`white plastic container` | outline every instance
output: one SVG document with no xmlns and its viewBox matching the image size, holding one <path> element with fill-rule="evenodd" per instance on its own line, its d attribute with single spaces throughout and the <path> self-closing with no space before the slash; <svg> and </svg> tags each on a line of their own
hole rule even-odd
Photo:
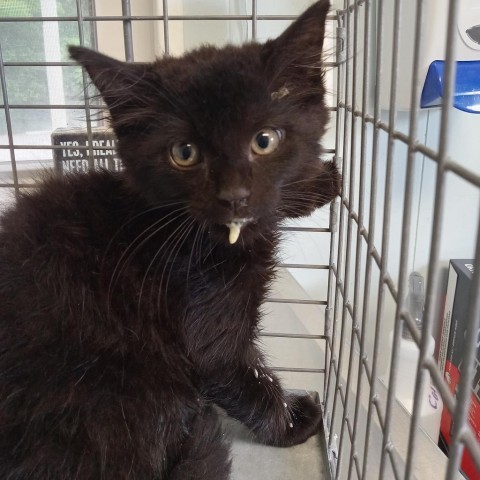
<svg viewBox="0 0 480 480">
<path fill-rule="evenodd" d="M 445 37 L 447 30 L 449 0 L 424 0 L 424 11 L 422 29 L 423 39 L 421 52 L 419 88 L 422 88 L 430 64 L 435 60 L 445 60 Z M 403 0 L 401 10 L 401 22 L 399 34 L 399 65 L 400 79 L 398 83 L 396 104 L 399 111 L 409 111 L 411 94 L 411 78 L 414 47 L 416 10 L 417 0 Z M 476 38 L 474 27 L 480 24 L 480 2 L 476 0 L 461 0 L 460 2 L 456 33 L 459 37 L 456 43 L 455 54 L 455 59 L 459 61 L 480 60 L 480 43 L 475 42 L 473 38 Z M 384 31 L 390 33 L 385 36 L 383 46 L 384 50 L 382 63 L 383 67 L 381 95 L 381 105 L 383 109 L 389 109 L 390 93 L 392 36 L 394 9 L 395 5 L 393 1 L 384 2 L 384 16 L 385 20 Z"/>
<path fill-rule="evenodd" d="M 402 324 L 403 329 L 401 334 L 400 345 L 397 362 L 397 373 L 395 391 L 396 398 L 411 415 L 412 415 L 415 392 L 416 375 L 418 366 L 420 350 L 412 339 L 408 329 Z M 421 407 L 420 426 L 430 437 L 434 442 L 438 442 L 443 403 L 439 393 L 429 377 L 422 393 Z M 419 272 L 412 272 L 409 276 L 408 287 L 408 294 L 406 300 L 406 307 L 410 313 L 418 329 L 422 331 L 425 296 L 425 283 L 424 278 Z M 427 350 L 427 357 L 433 357 L 435 346 L 435 339 L 430 335 Z M 389 337 L 390 351 L 392 351 L 393 339 L 393 330 Z M 390 362 L 388 363 L 387 380 L 390 376 Z"/>
<path fill-rule="evenodd" d="M 419 357 L 419 350 L 414 341 L 406 338 L 401 338 L 400 343 L 400 348 L 398 360 L 396 388 L 395 391 L 396 398 L 411 415 L 413 408 L 415 384 Z M 424 389 L 421 409 L 420 426 L 430 437 L 436 443 L 438 442 L 443 404 L 441 397 L 438 391 L 431 381 L 429 376 Z M 434 337 L 430 337 L 428 349 L 428 356 L 433 356 L 435 345 Z M 392 346 L 393 336 L 393 331 L 390 334 L 390 346 Z M 389 380 L 390 370 L 390 361 L 387 375 L 387 381 Z"/>
</svg>

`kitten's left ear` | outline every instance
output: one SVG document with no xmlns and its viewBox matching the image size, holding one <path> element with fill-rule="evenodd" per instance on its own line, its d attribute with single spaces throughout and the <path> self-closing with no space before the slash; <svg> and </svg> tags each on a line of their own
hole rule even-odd
<svg viewBox="0 0 480 480">
<path fill-rule="evenodd" d="M 306 88 L 311 81 L 322 77 L 321 58 L 325 34 L 325 24 L 330 5 L 330 0 L 320 0 L 312 5 L 275 40 L 267 42 L 263 48 L 262 54 L 268 73 L 272 78 L 272 89 L 281 89 L 284 85 L 288 90 L 290 85 Z"/>
</svg>

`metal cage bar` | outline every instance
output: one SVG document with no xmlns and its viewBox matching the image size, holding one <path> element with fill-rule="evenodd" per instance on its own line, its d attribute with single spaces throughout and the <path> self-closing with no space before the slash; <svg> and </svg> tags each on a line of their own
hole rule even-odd
<svg viewBox="0 0 480 480">
<path fill-rule="evenodd" d="M 358 6 L 355 3 L 353 11 L 347 10 L 346 17 L 346 26 L 347 32 L 351 31 L 351 26 L 350 12 L 353 17 L 353 46 L 351 55 L 347 54 L 347 58 L 353 56 L 352 63 L 351 102 L 355 106 L 357 99 L 357 85 L 358 71 L 357 67 L 358 57 L 358 41 L 357 37 L 358 27 Z M 353 220 L 350 214 L 348 215 L 346 241 L 347 243 L 345 256 L 346 256 L 344 279 L 344 285 L 345 287 L 343 295 L 344 301 L 342 315 L 342 325 L 346 325 L 346 320 L 349 304 L 344 300 L 350 298 L 350 268 L 352 249 L 352 235 Z M 351 119 L 349 143 L 350 141 L 349 163 L 350 167 L 349 178 L 349 206 L 355 211 L 355 194 L 354 196 L 356 170 L 354 166 L 356 157 L 356 120 L 353 116 Z M 343 433 L 347 424 L 349 401 L 350 397 L 347 393 L 345 400 L 340 430 L 340 435 L 338 461 L 338 467 L 336 473 L 336 478 L 339 478 L 342 470 L 342 456 L 345 438 Z M 346 392 L 350 392 L 351 388 L 351 380 L 353 372 L 353 365 L 352 367 L 353 356 L 355 323 L 352 315 L 352 320 L 349 355 L 348 360 L 346 387 Z M 350 40 L 347 37 L 347 52 L 348 52 Z M 341 336 L 341 347 L 344 343 Z M 345 88 L 349 88 L 348 80 Z M 344 139 L 348 141 L 346 134 Z"/>
<path fill-rule="evenodd" d="M 133 45 L 132 36 L 132 28 L 131 13 L 130 0 L 122 0 L 122 16 L 127 17 L 124 21 L 123 19 L 124 38 L 125 58 L 127 62 L 132 62 L 134 59 Z"/>
<path fill-rule="evenodd" d="M 5 66 L 3 61 L 3 57 L 2 46 L 0 42 L 0 83 L 2 90 L 6 124 L 7 129 L 8 141 L 8 145 L 5 145 L 5 148 L 9 149 L 10 153 L 10 159 L 12 172 L 13 182 L 13 186 L 15 189 L 15 191 L 18 195 L 19 189 L 19 184 L 16 161 L 15 151 L 14 146 L 12 124 L 8 99 L 7 87 L 5 71 Z"/>
<path fill-rule="evenodd" d="M 343 139 L 336 144 L 337 158 L 340 159 L 338 153 L 341 145 L 342 151 L 342 155 L 341 159 L 342 167 L 342 189 L 341 200 L 347 199 L 347 173 L 348 169 L 347 156 L 347 137 L 345 134 Z M 338 240 L 336 271 L 341 272 L 343 268 L 344 238 L 345 209 L 343 207 L 343 203 L 340 203 L 340 214 Z M 336 276 L 334 302 L 332 339 L 331 343 L 333 351 L 337 340 L 337 326 L 340 307 L 340 300 L 341 294 L 340 289 L 345 286 L 340 283 L 337 274 Z M 344 88 L 342 88 L 342 93 L 345 98 L 345 103 L 348 103 L 349 93 L 348 85 L 350 76 L 349 61 L 349 42 L 347 37 L 345 44 L 346 55 L 344 83 Z M 337 356 L 332 353 L 330 368 L 335 364 L 337 371 L 341 371 L 343 356 L 343 340 L 345 329 L 345 323 L 341 321 L 340 344 L 337 363 Z M 333 396 L 333 403 L 330 429 L 334 432 L 338 398 L 337 393 L 340 388 L 340 376 L 337 374 L 334 385 Z M 347 132 L 349 116 L 345 115 L 343 121 L 343 131 Z M 331 375 L 329 375 L 325 403 L 328 404 Z M 346 30 L 348 34 L 349 11 L 347 11 L 346 20 Z M 332 444 L 334 437 L 330 434 L 329 443 L 329 448 L 332 448 Z M 341 125 L 339 121 L 337 128 Z"/>
<path fill-rule="evenodd" d="M 100 15 L 92 16 L 88 15 L 83 17 L 83 21 L 90 21 L 94 22 L 103 21 L 149 21 L 153 20 L 168 21 L 178 21 L 193 20 L 197 21 L 214 20 L 224 21 L 245 20 L 252 21 L 252 15 L 179 15 L 170 16 L 164 13 L 164 15 L 122 15 L 114 16 Z M 54 17 L 40 16 L 20 17 L 0 17 L 0 23 L 19 22 L 42 22 L 46 21 L 61 22 L 76 22 L 79 17 L 71 16 L 62 16 Z M 294 20 L 298 17 L 295 15 L 257 15 L 257 20 L 262 21 L 266 20 L 270 21 L 283 20 Z M 327 20 L 336 20 L 336 15 L 329 15 Z M 169 0 L 161 0 L 167 2 Z"/>
<path fill-rule="evenodd" d="M 255 41 L 257 40 L 257 24 L 258 20 L 257 9 L 257 0 L 252 0 L 252 40 Z"/>
<path fill-rule="evenodd" d="M 357 477 L 361 476 L 361 468 L 357 448 L 356 441 L 360 409 L 360 401 L 362 393 L 363 375 L 363 361 L 365 353 L 366 331 L 361 315 L 359 302 L 361 275 L 361 270 L 360 266 L 363 242 L 362 231 L 359 226 L 364 224 L 365 199 L 366 155 L 366 129 L 365 114 L 367 107 L 368 93 L 370 77 L 369 67 L 370 55 L 369 49 L 370 17 L 370 1 L 367 0 L 364 5 L 365 10 L 364 15 L 364 30 L 363 49 L 364 53 L 363 70 L 362 100 L 361 135 L 360 153 L 359 198 L 356 253 L 355 254 L 356 259 L 354 289 L 354 312 L 352 320 L 353 329 L 358 333 L 359 325 L 359 319 L 362 319 L 362 325 L 359 343 L 359 356 L 360 360 L 358 366 L 357 383 L 352 436 L 351 441 L 351 453 L 348 469 L 348 480 L 352 477 L 353 467 L 355 463 Z"/>
<path fill-rule="evenodd" d="M 364 286 L 365 291 L 364 304 L 362 315 L 363 323 L 368 315 L 370 291 L 372 280 L 372 267 L 373 253 L 375 248 L 374 244 L 377 188 L 378 169 L 379 131 L 374 129 L 373 134 L 372 157 L 369 218 L 367 258 L 366 262 Z M 364 442 L 364 454 L 361 479 L 365 479 L 368 465 L 370 433 L 373 411 L 379 407 L 376 398 L 375 385 L 377 372 L 376 357 L 378 354 L 379 337 L 378 332 L 378 316 L 377 323 L 375 328 L 373 362 L 370 373 L 370 392 L 369 396 L 372 400 L 368 406 L 366 428 Z M 378 11 L 376 56 L 374 104 L 374 116 L 375 122 L 379 120 L 380 116 L 380 88 L 382 75 L 383 33 L 382 15 L 383 9 L 383 2 L 380 0 Z M 367 364 L 366 359 L 363 363 Z"/>
<path fill-rule="evenodd" d="M 164 44 L 165 54 L 168 55 L 170 54 L 170 44 L 169 25 L 169 21 L 174 19 L 172 18 L 174 17 L 169 17 L 168 10 L 168 0 L 163 0 L 163 16 L 162 16 L 164 31 Z"/>
<path fill-rule="evenodd" d="M 94 169 L 94 162 L 92 126 L 90 120 L 91 116 L 90 101 L 88 92 L 89 86 L 89 81 L 88 76 L 84 69 L 82 69 L 82 78 L 84 94 L 84 107 L 87 120 L 86 124 L 88 141 L 89 141 L 88 152 L 89 152 L 88 161 L 89 169 Z M 81 46 L 85 46 L 84 33 L 84 23 L 82 7 L 82 0 L 76 0 L 78 33 Z"/>
<path fill-rule="evenodd" d="M 401 26 L 401 4 L 400 0 L 395 0 L 394 7 L 392 56 L 389 105 L 389 129 L 388 136 L 386 185 L 385 191 L 383 225 L 382 244 L 382 263 L 380 271 L 380 280 L 382 283 L 377 310 L 377 324 L 380 324 L 380 320 L 383 316 L 384 300 L 384 291 L 383 287 L 384 281 L 388 268 L 390 225 L 389 219 L 391 210 L 392 196 L 393 172 L 393 162 L 395 142 L 393 136 L 393 132 L 395 128 L 397 112 L 397 90 L 398 80 L 399 52 L 399 34 Z M 381 461 L 380 466 L 380 477 L 384 476 L 386 467 L 385 463 L 386 459 L 386 455 L 389 451 L 390 437 L 390 427 L 391 415 L 388 409 L 385 413 L 385 421 L 383 433 Z M 395 324 L 392 356 L 393 362 L 398 353 L 400 334 L 400 323 Z M 394 457 L 389 455 L 393 470 L 396 479 L 400 478 L 399 466 L 394 462 Z M 390 373 L 392 390 L 394 390 L 394 386 L 395 374 Z M 400 254 L 405 258 L 405 251 Z"/>
</svg>

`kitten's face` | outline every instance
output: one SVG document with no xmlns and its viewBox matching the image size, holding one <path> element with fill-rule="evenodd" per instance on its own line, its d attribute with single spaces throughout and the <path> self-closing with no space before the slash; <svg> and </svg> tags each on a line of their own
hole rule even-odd
<svg viewBox="0 0 480 480">
<path fill-rule="evenodd" d="M 109 106 L 113 125 L 119 141 L 119 152 L 129 172 L 134 186 L 153 204 L 180 201 L 186 203 L 192 216 L 231 243 L 235 242 L 239 233 L 244 242 L 260 234 L 265 226 L 275 224 L 279 218 L 307 215 L 336 196 L 339 190 L 339 174 L 333 165 L 319 160 L 320 147 L 318 143 L 327 122 L 320 59 L 328 2 L 322 1 L 316 3 L 279 38 L 264 45 L 255 44 L 221 49 L 206 47 L 178 59 L 168 58 L 146 65 L 125 64 L 84 49 L 72 48 L 71 53 L 87 70 Z"/>
</svg>

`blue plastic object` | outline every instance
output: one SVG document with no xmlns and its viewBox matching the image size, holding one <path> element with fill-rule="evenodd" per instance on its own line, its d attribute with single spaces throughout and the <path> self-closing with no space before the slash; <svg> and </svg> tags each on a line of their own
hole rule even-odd
<svg viewBox="0 0 480 480">
<path fill-rule="evenodd" d="M 480 114 L 480 61 L 457 61 L 456 79 L 453 103 L 454 107 L 458 109 L 469 113 Z M 437 107 L 441 105 L 444 92 L 444 61 L 436 60 L 430 64 L 421 97 L 421 108 Z"/>
</svg>

